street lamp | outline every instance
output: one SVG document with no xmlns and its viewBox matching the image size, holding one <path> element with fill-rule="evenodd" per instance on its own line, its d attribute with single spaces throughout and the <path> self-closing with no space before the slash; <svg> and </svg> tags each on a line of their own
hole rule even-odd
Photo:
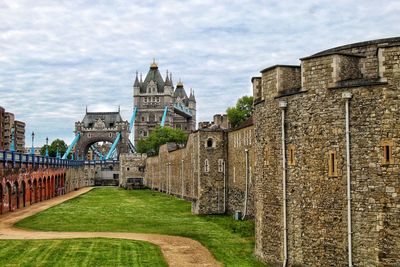
<svg viewBox="0 0 400 267">
<path fill-rule="evenodd" d="M 35 135 L 33 131 L 32 132 L 32 143 L 31 154 L 34 155 L 35 154 L 34 145 L 34 137 Z"/>
<path fill-rule="evenodd" d="M 56 158 L 59 159 L 60 158 L 59 151 L 59 144 L 57 144 L 57 147 L 56 150 L 57 148 L 56 153 Z"/>
<path fill-rule="evenodd" d="M 45 157 L 49 157 L 48 144 L 48 137 L 46 137 L 46 146 Z"/>
<path fill-rule="evenodd" d="M 10 150 L 11 152 L 15 152 L 15 129 L 13 128 L 11 128 L 11 141 Z"/>
</svg>

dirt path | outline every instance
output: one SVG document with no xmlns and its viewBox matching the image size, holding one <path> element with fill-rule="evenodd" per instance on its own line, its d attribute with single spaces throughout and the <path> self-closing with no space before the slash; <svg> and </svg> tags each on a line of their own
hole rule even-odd
<svg viewBox="0 0 400 267">
<path fill-rule="evenodd" d="M 221 266 L 207 249 L 197 241 L 187 238 L 182 237 L 152 234 L 130 233 L 108 232 L 55 232 L 51 231 L 45 232 L 24 230 L 13 227 L 13 224 L 22 219 L 61 203 L 65 201 L 90 191 L 93 188 L 83 188 L 79 190 L 71 192 L 65 195 L 61 196 L 35 204 L 27 208 L 20 209 L 16 211 L 0 216 L 0 239 L 55 239 L 78 238 L 93 238 L 97 237 L 126 239 L 147 241 L 160 247 L 166 260 L 170 266 L 180 266 L 184 267 L 195 266 Z"/>
</svg>

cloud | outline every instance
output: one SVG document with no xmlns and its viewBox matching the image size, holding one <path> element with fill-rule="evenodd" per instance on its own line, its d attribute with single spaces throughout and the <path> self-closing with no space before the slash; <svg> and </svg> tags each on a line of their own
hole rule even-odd
<svg viewBox="0 0 400 267">
<path fill-rule="evenodd" d="M 38 144 L 43 144 L 45 137 L 72 140 L 74 122 L 83 119 L 86 105 L 91 109 L 116 109 L 119 105 L 125 120 L 129 120 L 133 104 L 132 87 L 135 70 L 146 73 L 153 56 L 157 59 L 163 75 L 167 69 L 172 71 L 175 82 L 181 77 L 187 90 L 192 87 L 196 92 L 198 112 L 197 121 L 210 120 L 214 113 L 222 113 L 242 95 L 251 94 L 250 77 L 259 74 L 259 70 L 274 64 L 299 64 L 298 58 L 335 46 L 365 40 L 395 36 L 399 34 L 400 16 L 400 4 L 396 1 L 387 1 L 383 4 L 376 1 L 303 1 L 300 5 L 299 1 L 220 1 L 202 0 L 180 1 L 132 1 L 126 0 L 104 1 L 82 0 L 58 1 L 0 0 L 0 105 L 27 123 L 27 133 L 35 131 Z M 28 146 L 31 137 L 27 134 Z"/>
</svg>

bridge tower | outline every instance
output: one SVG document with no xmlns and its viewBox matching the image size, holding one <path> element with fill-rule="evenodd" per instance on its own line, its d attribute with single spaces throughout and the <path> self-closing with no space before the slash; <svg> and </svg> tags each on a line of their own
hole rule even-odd
<svg viewBox="0 0 400 267">
<path fill-rule="evenodd" d="M 75 146 L 75 153 L 80 159 L 85 158 L 88 153 L 91 146 L 99 142 L 108 142 L 112 144 L 115 140 L 118 134 L 121 133 L 121 137 L 116 148 L 118 155 L 122 153 L 129 153 L 129 121 L 123 121 L 119 111 L 117 112 L 89 112 L 86 110 L 85 118 L 81 121 L 75 122 L 75 135 L 80 134 L 80 137 Z"/>
<path fill-rule="evenodd" d="M 142 76 L 137 73 L 135 79 L 133 87 L 134 106 L 138 108 L 138 117 L 135 121 L 135 145 L 139 139 L 146 138 L 157 125 L 160 125 L 165 107 L 168 107 L 168 110 L 165 122 L 165 126 L 181 129 L 189 133 L 195 130 L 196 126 L 196 102 L 193 90 L 190 92 L 190 96 L 188 97 L 181 80 L 174 89 L 172 74 L 167 72 L 164 80 L 159 70 L 157 64 L 154 59 L 144 80 L 142 80 Z"/>
</svg>

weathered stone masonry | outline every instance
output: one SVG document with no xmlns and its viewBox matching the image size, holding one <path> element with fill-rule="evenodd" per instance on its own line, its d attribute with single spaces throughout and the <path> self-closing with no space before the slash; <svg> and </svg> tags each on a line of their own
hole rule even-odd
<svg viewBox="0 0 400 267">
<path fill-rule="evenodd" d="M 400 261 L 400 187 L 399 183 L 400 137 L 399 91 L 400 87 L 400 37 L 345 46 L 325 51 L 301 60 L 301 66 L 274 66 L 264 70 L 261 78 L 254 78 L 253 82 L 256 99 L 254 117 L 256 136 L 256 175 L 255 196 L 256 222 L 256 256 L 267 262 L 281 266 L 284 258 L 283 204 L 281 130 L 282 111 L 279 107 L 280 100 L 286 102 L 285 119 L 286 184 L 288 244 L 288 264 L 310 266 L 342 266 L 348 264 L 348 250 L 346 180 L 346 159 L 345 100 L 342 93 L 350 93 L 352 97 L 349 101 L 351 180 L 352 263 L 356 266 L 396 266 Z"/>
<path fill-rule="evenodd" d="M 160 149 L 159 155 L 147 158 L 146 164 L 145 183 L 153 189 L 193 201 L 193 212 L 199 214 L 210 214 L 240 211 L 250 217 L 254 215 L 253 193 L 254 161 L 253 141 L 254 131 L 251 121 L 242 128 L 229 132 L 220 128 L 210 129 L 202 129 L 190 134 L 185 148 L 179 148 L 172 144 L 163 145 Z M 246 177 L 246 169 L 248 172 Z"/>
</svg>

